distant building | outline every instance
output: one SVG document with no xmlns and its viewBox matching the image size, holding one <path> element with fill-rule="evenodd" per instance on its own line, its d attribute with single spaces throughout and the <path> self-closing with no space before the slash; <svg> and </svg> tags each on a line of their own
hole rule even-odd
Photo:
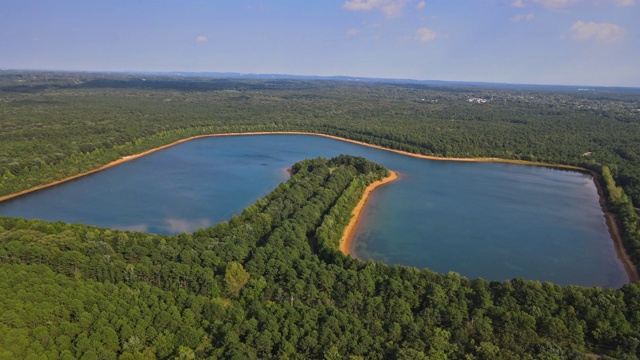
<svg viewBox="0 0 640 360">
<path fill-rule="evenodd" d="M 473 103 L 486 103 L 487 101 L 486 99 L 480 98 L 470 98 L 469 97 L 468 102 Z"/>
</svg>

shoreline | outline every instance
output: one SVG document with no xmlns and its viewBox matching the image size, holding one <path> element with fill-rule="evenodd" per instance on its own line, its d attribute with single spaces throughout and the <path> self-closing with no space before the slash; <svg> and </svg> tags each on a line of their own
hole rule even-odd
<svg viewBox="0 0 640 360">
<path fill-rule="evenodd" d="M 449 158 L 411 153 L 406 151 L 387 148 L 377 145 L 370 144 L 355 140 L 319 133 L 295 131 L 295 132 L 278 131 L 274 132 L 241 132 L 209 134 L 198 135 L 178 140 L 174 142 L 136 154 L 126 156 L 91 170 L 65 178 L 7 195 L 0 196 L 0 202 L 12 199 L 33 192 L 65 183 L 118 165 L 150 154 L 177 145 L 193 140 L 212 137 L 235 136 L 268 135 L 308 135 L 324 137 L 390 152 L 422 159 L 440 161 L 468 162 L 489 163 L 500 163 L 547 167 L 552 168 L 573 170 L 583 172 L 592 173 L 587 169 L 570 165 L 546 163 L 522 160 L 514 160 L 495 158 Z"/>
<path fill-rule="evenodd" d="M 590 172 L 593 178 L 599 196 L 599 200 L 610 235 L 614 243 L 614 247 L 617 256 L 624 268 L 628 276 L 630 283 L 636 283 L 640 281 L 640 276 L 638 272 L 638 269 L 630 258 L 624 246 L 617 221 L 617 218 L 615 214 L 609 211 L 606 201 L 604 192 L 599 180 L 599 175 L 593 171 Z"/>
<path fill-rule="evenodd" d="M 368 185 L 356 206 L 352 211 L 352 216 L 348 224 L 345 228 L 339 244 L 339 250 L 345 255 L 351 255 L 353 246 L 353 236 L 361 219 L 362 211 L 372 191 L 381 186 L 396 180 L 399 178 L 399 174 L 389 169 L 390 175 L 381 180 L 376 181 Z"/>
<path fill-rule="evenodd" d="M 297 131 L 291 132 L 277 131 L 275 132 L 236 132 L 198 135 L 178 140 L 174 142 L 136 154 L 123 157 L 92 170 L 49 183 L 0 197 L 0 202 L 8 200 L 40 190 L 62 184 L 118 165 L 182 143 L 197 139 L 213 137 L 263 135 L 306 135 L 319 136 L 395 153 L 416 158 L 438 161 L 470 162 L 485 163 L 499 163 L 547 167 L 551 168 L 572 170 L 591 174 L 597 189 L 601 205 L 617 255 L 623 265 L 631 283 L 640 281 L 637 267 L 630 259 L 624 247 L 615 215 L 606 210 L 606 200 L 599 183 L 597 174 L 591 170 L 576 166 L 560 164 L 554 164 L 522 160 L 514 160 L 495 158 L 450 158 L 418 154 L 400 150 L 387 148 L 337 136 L 318 133 Z"/>
</svg>

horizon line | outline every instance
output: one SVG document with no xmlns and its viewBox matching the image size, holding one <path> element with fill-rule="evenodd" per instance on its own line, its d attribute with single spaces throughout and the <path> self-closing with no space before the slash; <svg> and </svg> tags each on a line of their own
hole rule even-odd
<svg viewBox="0 0 640 360">
<path fill-rule="evenodd" d="M 5 72 L 38 72 L 71 73 L 112 74 L 143 75 L 141 74 L 160 75 L 174 75 L 186 77 L 190 75 L 199 75 L 203 77 L 238 78 L 251 78 L 270 77 L 274 79 L 292 79 L 323 80 L 354 81 L 408 83 L 419 84 L 441 83 L 446 84 L 471 85 L 500 86 L 553 87 L 582 88 L 578 90 L 613 89 L 625 89 L 640 90 L 640 86 L 597 85 L 579 84 L 553 84 L 531 83 L 517 83 L 485 81 L 457 80 L 421 79 L 401 78 L 374 77 L 366 76 L 338 75 L 307 75 L 275 73 L 250 73 L 225 71 L 186 71 L 176 70 L 164 71 L 142 70 L 83 70 L 28 68 L 24 69 L 16 68 L 7 68 L 1 67 L 0 73 Z"/>
</svg>

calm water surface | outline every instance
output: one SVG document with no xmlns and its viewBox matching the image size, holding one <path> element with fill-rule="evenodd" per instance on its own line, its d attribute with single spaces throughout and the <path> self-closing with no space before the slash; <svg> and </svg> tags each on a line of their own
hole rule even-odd
<svg viewBox="0 0 640 360">
<path fill-rule="evenodd" d="M 322 137 L 307 135 L 261 135 L 209 138 L 194 140 L 65 184 L 0 203 L 0 215 L 83 223 L 114 228 L 169 234 L 189 232 L 227 220 L 289 178 L 284 170 L 301 159 L 321 156 L 332 157 L 342 153 L 363 156 L 401 173 L 401 179 L 376 190 L 370 198 L 354 240 L 354 252 L 360 258 L 428 268 L 441 273 L 454 271 L 471 278 L 481 277 L 490 280 L 502 280 L 517 277 L 588 286 L 619 287 L 629 280 L 615 252 L 591 176 L 575 172 L 538 167 L 506 164 L 429 161 Z"/>
</svg>

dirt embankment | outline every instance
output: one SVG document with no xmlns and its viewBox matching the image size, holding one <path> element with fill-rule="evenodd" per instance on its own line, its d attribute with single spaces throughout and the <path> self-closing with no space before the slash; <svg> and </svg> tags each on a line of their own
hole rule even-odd
<svg viewBox="0 0 640 360">
<path fill-rule="evenodd" d="M 610 235 L 613 240 L 616 252 L 619 259 L 623 265 L 631 283 L 634 283 L 640 281 L 640 277 L 636 266 L 630 258 L 624 246 L 617 221 L 616 215 L 608 210 L 605 197 L 604 191 L 599 180 L 599 175 L 592 171 L 590 171 L 594 179 L 594 180 L 600 200 L 600 204 L 606 220 L 609 229 Z"/>
<path fill-rule="evenodd" d="M 289 134 L 298 135 L 315 135 L 347 142 L 413 157 L 431 160 L 442 161 L 475 162 L 485 162 L 506 163 L 567 169 L 591 173 L 597 180 L 597 174 L 583 168 L 569 165 L 553 164 L 520 160 L 512 160 L 496 158 L 449 158 L 417 154 L 399 150 L 391 149 L 358 141 L 320 133 L 300 132 L 248 132 L 244 133 L 229 133 L 200 135 L 187 138 L 137 154 L 124 157 L 92 170 L 49 183 L 8 195 L 0 196 L 0 202 L 46 188 L 54 186 L 88 175 L 101 171 L 128 161 L 133 160 L 157 151 L 161 150 L 192 140 L 201 138 L 227 136 L 252 135 Z M 599 183 L 595 180 L 608 224 L 618 255 L 628 274 L 631 282 L 636 282 L 640 280 L 637 269 L 624 249 L 614 214 L 607 211 L 604 201 L 604 195 Z M 354 217 L 345 231 L 340 247 L 342 253 L 349 254 L 350 241 L 358 222 L 359 215 L 370 192 L 376 187 L 383 184 L 373 183 L 370 187 L 376 184 L 371 190 L 367 189 L 363 198 L 354 211 Z"/>
<path fill-rule="evenodd" d="M 179 140 L 172 143 L 148 150 L 138 154 L 126 156 L 95 169 L 46 184 L 38 186 L 15 193 L 0 196 L 0 202 L 7 200 L 29 193 L 57 185 L 88 175 L 101 171 L 120 164 L 124 162 L 133 160 L 157 151 L 165 149 L 182 143 L 201 138 L 228 136 L 251 135 L 293 134 L 294 135 L 312 135 L 325 137 L 352 143 L 414 157 L 425 159 L 443 161 L 480 162 L 491 162 L 508 163 L 549 167 L 562 168 L 582 171 L 586 171 L 585 169 L 578 167 L 566 165 L 551 164 L 527 161 L 515 160 L 508 160 L 496 158 L 448 158 L 433 156 L 421 155 L 399 150 L 385 148 L 381 146 L 369 144 L 358 141 L 320 133 L 300 132 L 246 132 L 244 133 L 227 133 L 199 135 Z"/>
<path fill-rule="evenodd" d="M 350 254 L 353 247 L 352 239 L 361 217 L 363 209 L 372 191 L 378 187 L 398 179 L 399 176 L 397 172 L 390 171 L 390 175 L 383 179 L 370 184 L 365 190 L 360 200 L 352 212 L 352 216 L 350 221 L 343 233 L 343 235 L 340 241 L 340 251 L 346 255 Z"/>
</svg>

